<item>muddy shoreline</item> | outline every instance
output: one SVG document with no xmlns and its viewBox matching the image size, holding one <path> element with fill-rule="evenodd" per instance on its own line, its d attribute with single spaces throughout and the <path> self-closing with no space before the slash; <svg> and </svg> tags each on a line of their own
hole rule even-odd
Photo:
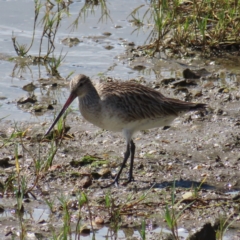
<svg viewBox="0 0 240 240">
<path fill-rule="evenodd" d="M 108 183 L 117 172 L 121 163 L 125 144 L 121 134 L 105 131 L 93 126 L 87 122 L 76 112 L 69 113 L 66 122 L 70 129 L 63 139 L 53 160 L 52 166 L 46 171 L 41 173 L 36 185 L 24 200 L 24 208 L 26 212 L 31 212 L 32 206 L 36 207 L 41 202 L 52 201 L 54 210 L 49 215 L 51 219 L 37 224 L 33 222 L 28 223 L 28 229 L 34 232 L 40 232 L 46 239 L 51 235 L 50 226 L 63 209 L 59 200 L 60 196 L 65 196 L 68 201 L 69 210 L 75 217 L 75 211 L 79 209 L 75 195 L 82 191 L 88 196 L 93 221 L 98 217 L 104 220 L 102 225 L 96 224 L 99 228 L 113 223 L 112 216 L 105 204 L 104 199 L 108 193 L 114 203 L 112 211 L 118 211 L 121 217 L 115 221 L 119 224 L 120 228 L 141 228 L 143 217 L 150 224 L 168 228 L 164 218 L 166 205 L 171 205 L 171 194 L 174 190 L 174 209 L 178 212 L 182 211 L 181 216 L 178 220 L 178 228 L 186 228 L 190 233 L 200 228 L 206 223 L 215 224 L 219 218 L 230 216 L 229 220 L 233 221 L 232 227 L 237 227 L 239 223 L 239 201 L 236 195 L 240 188 L 239 175 L 240 162 L 239 157 L 240 142 L 239 137 L 239 100 L 238 81 L 234 81 L 222 87 L 221 81 L 202 78 L 195 81 L 193 86 L 185 81 L 183 87 L 173 83 L 179 79 L 169 83 L 166 79 L 158 79 L 152 83 L 142 81 L 163 92 L 180 99 L 206 103 L 210 106 L 206 112 L 189 113 L 176 120 L 170 128 L 148 130 L 135 135 L 136 151 L 136 158 L 134 168 L 135 181 L 126 186 L 114 187 L 107 189 L 100 189 L 101 185 Z M 36 179 L 34 163 L 39 157 L 43 162 L 48 158 L 51 147 L 51 140 L 45 140 L 39 141 L 39 136 L 43 135 L 51 121 L 42 124 L 20 123 L 16 125 L 19 132 L 24 132 L 23 137 L 18 136 L 7 144 L 3 144 L 1 154 L 1 162 L 8 157 L 7 163 L 1 165 L 1 182 L 4 186 L 12 172 L 16 172 L 15 158 L 14 154 L 15 140 L 19 145 L 19 161 L 21 168 L 21 176 L 27 177 L 28 187 L 33 185 Z M 2 143 L 8 139 L 14 131 L 15 124 L 10 121 L 2 121 L 1 128 Z M 4 211 L 14 210 L 15 199 L 11 197 L 11 191 L 9 186 L 2 196 L 2 201 L 8 196 L 8 204 L 4 204 Z M 81 212 L 83 221 L 90 229 L 89 220 L 89 210 L 85 205 Z M 237 228 L 231 239 L 238 239 L 238 233 Z M 5 235 L 9 231 L 10 223 L 4 230 Z M 82 161 L 87 155 L 91 161 L 87 162 Z M 123 171 L 122 179 L 125 175 L 127 170 Z M 72 226 L 77 223 L 73 219 Z M 145 199 L 140 200 L 145 193 Z M 197 92 L 202 94 L 192 94 Z M 121 184 L 125 180 L 121 179 Z"/>
</svg>

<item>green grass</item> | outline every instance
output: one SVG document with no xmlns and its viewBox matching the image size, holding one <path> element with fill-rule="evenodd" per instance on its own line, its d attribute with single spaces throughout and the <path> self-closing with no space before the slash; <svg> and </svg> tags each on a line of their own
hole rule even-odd
<svg viewBox="0 0 240 240">
<path fill-rule="evenodd" d="M 218 0 L 214 1 L 206 0 L 183 1 L 173 0 L 156 0 L 149 3 L 148 8 L 139 21 L 152 26 L 152 31 L 147 40 L 147 45 L 142 48 L 149 50 L 152 55 L 159 51 L 166 51 L 170 54 L 187 55 L 186 50 L 188 51 L 193 50 L 200 51 L 204 54 L 221 54 L 222 52 L 238 50 L 240 46 L 240 23 L 239 19 L 240 13 L 240 5 L 238 1 L 230 0 Z M 140 8 L 138 7 L 130 14 L 133 16 L 139 12 Z"/>
<path fill-rule="evenodd" d="M 179 240 L 180 239 L 178 235 L 178 222 L 182 215 L 184 211 L 194 203 L 194 201 L 193 201 L 189 204 L 186 205 L 183 209 L 179 211 L 178 208 L 178 207 L 181 202 L 177 202 L 175 198 L 175 191 L 176 191 L 175 187 L 175 183 L 174 181 L 171 193 L 171 201 L 170 203 L 166 203 L 164 218 L 167 223 L 168 226 L 171 231 L 173 239 L 175 240 Z"/>
</svg>

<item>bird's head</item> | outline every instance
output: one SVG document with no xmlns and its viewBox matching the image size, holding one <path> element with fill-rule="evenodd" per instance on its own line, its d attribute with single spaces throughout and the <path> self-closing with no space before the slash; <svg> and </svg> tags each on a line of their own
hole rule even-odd
<svg viewBox="0 0 240 240">
<path fill-rule="evenodd" d="M 82 74 L 79 74 L 72 78 L 72 80 L 70 82 L 70 94 L 73 95 L 74 99 L 76 97 L 80 97 L 80 98 L 85 96 L 92 87 L 92 83 L 90 79 L 86 76 Z"/>
</svg>

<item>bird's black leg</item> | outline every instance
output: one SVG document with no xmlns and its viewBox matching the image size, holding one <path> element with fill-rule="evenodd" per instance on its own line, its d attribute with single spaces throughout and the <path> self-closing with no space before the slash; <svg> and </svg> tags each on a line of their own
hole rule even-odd
<svg viewBox="0 0 240 240">
<path fill-rule="evenodd" d="M 128 159 L 130 155 L 130 144 L 131 146 L 131 163 L 132 161 L 132 139 L 130 143 L 131 144 L 127 143 L 127 148 L 125 153 L 124 154 L 124 159 L 120 169 L 115 178 L 113 182 L 105 186 L 100 187 L 102 188 L 106 188 L 114 184 L 117 186 L 118 186 L 118 181 L 120 177 L 122 171 L 124 167 L 125 166 Z M 135 146 L 133 142 L 134 148 L 135 151 Z"/>
<path fill-rule="evenodd" d="M 127 183 L 132 182 L 130 181 L 134 181 L 133 174 L 134 157 L 135 153 L 135 145 L 133 141 L 134 140 L 131 140 L 130 145 L 130 147 L 131 157 L 130 162 L 129 177 Z"/>
</svg>

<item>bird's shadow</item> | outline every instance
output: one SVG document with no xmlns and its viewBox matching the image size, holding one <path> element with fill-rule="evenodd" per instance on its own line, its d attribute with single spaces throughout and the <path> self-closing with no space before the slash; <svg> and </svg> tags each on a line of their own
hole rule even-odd
<svg viewBox="0 0 240 240">
<path fill-rule="evenodd" d="M 155 183 L 153 187 L 156 188 L 162 188 L 171 187 L 176 186 L 174 187 L 189 188 L 196 188 L 200 187 L 201 189 L 210 190 L 215 189 L 217 188 L 213 186 L 205 183 L 194 181 L 189 180 L 185 180 L 181 179 L 182 180 L 169 181 L 165 181 L 161 183 Z"/>
<path fill-rule="evenodd" d="M 161 183 L 156 182 L 151 184 L 151 188 L 155 188 L 162 189 L 170 187 L 179 188 L 184 188 L 188 189 L 199 188 L 207 190 L 211 190 L 218 189 L 214 186 L 210 185 L 209 184 L 195 181 L 187 180 L 179 179 L 181 180 L 169 181 L 165 181 Z M 149 184 L 148 186 L 140 188 L 137 189 L 139 190 L 145 190 L 149 189 Z M 150 183 L 147 181 L 141 181 L 139 182 L 145 183 Z M 140 181 L 136 181 L 138 182 Z"/>
</svg>

